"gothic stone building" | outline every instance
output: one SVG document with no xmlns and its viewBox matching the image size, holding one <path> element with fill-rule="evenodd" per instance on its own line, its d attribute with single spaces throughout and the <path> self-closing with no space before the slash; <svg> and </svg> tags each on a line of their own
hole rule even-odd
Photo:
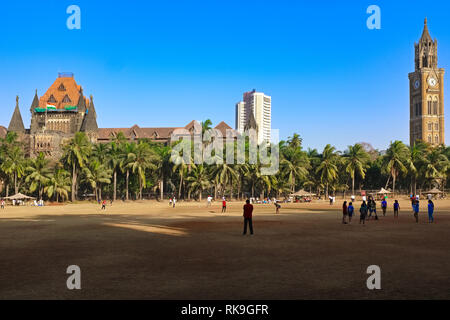
<svg viewBox="0 0 450 320">
<path fill-rule="evenodd" d="M 25 143 L 27 156 L 33 157 L 42 152 L 53 159 L 62 156 L 62 145 L 74 136 L 76 132 L 85 132 L 92 142 L 106 143 L 112 140 L 121 132 L 128 141 L 136 141 L 140 139 L 145 139 L 156 142 L 168 143 L 172 133 L 177 129 L 185 129 L 191 133 L 197 121 L 192 121 L 184 127 L 142 128 L 136 125 L 129 128 L 98 128 L 97 117 L 92 95 L 89 99 L 84 96 L 82 87 L 77 84 L 72 74 L 60 74 L 45 94 L 39 98 L 36 92 L 30 107 L 31 117 L 31 124 L 29 129 L 25 128 L 19 107 L 19 97 L 16 98 L 16 105 L 8 129 L 0 126 L 0 137 L 4 137 L 7 132 L 16 132 L 21 140 Z M 222 121 L 214 128 L 221 132 L 225 139 L 227 130 L 232 130 L 230 126 Z"/>
<path fill-rule="evenodd" d="M 410 89 L 410 144 L 413 145 L 415 141 L 420 140 L 435 145 L 445 144 L 444 109 L 444 76 L 445 70 L 442 68 L 438 68 L 438 63 L 437 40 L 431 38 L 427 24 L 427 19 L 425 19 L 424 29 L 421 37 L 419 43 L 415 43 L 415 72 L 409 73 Z"/>
</svg>

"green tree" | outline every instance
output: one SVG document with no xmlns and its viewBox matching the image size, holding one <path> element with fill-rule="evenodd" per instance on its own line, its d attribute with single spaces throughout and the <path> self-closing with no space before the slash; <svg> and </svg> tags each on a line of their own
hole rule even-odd
<svg viewBox="0 0 450 320">
<path fill-rule="evenodd" d="M 407 168 L 405 164 L 409 161 L 410 154 L 409 150 L 403 142 L 399 141 L 393 141 L 390 145 L 384 157 L 384 165 L 386 172 L 388 172 L 390 176 L 393 180 L 393 193 L 395 193 L 395 186 L 398 175 L 403 173 L 407 173 Z M 389 183 L 389 179 L 387 183 Z"/>
<path fill-rule="evenodd" d="M 321 156 L 321 164 L 317 167 L 316 171 L 320 176 L 320 181 L 325 184 L 326 188 L 326 197 L 328 197 L 329 185 L 334 182 L 337 178 L 338 174 L 337 162 L 339 161 L 339 156 L 336 152 L 336 148 L 327 143 L 324 149 Z"/>
<path fill-rule="evenodd" d="M 348 146 L 348 150 L 346 151 L 344 156 L 345 162 L 345 169 L 347 173 L 349 173 L 352 180 L 352 194 L 355 194 L 355 174 L 358 174 L 364 180 L 367 167 L 367 163 L 369 162 L 370 158 L 366 151 L 364 149 L 361 144 L 356 144 L 352 146 Z"/>
<path fill-rule="evenodd" d="M 49 160 L 45 157 L 44 153 L 40 152 L 38 156 L 30 161 L 30 165 L 26 169 L 28 174 L 25 180 L 26 183 L 30 183 L 29 191 L 32 193 L 37 189 L 38 191 L 38 196 L 41 200 L 43 195 L 45 185 L 47 184 L 50 178 L 51 171 L 49 167 Z"/>
<path fill-rule="evenodd" d="M 91 153 L 91 145 L 85 133 L 83 132 L 77 132 L 73 138 L 63 147 L 63 160 L 67 165 L 71 167 L 72 171 L 71 199 L 73 203 L 76 199 L 78 176 L 80 172 L 87 162 Z"/>
</svg>

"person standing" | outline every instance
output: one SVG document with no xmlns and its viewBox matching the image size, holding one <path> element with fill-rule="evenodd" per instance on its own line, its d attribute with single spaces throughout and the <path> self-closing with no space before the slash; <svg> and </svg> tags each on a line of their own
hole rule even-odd
<svg viewBox="0 0 450 320">
<path fill-rule="evenodd" d="M 5 207 L 5 202 L 3 198 L 1 201 L 1 209 L 4 209 Z"/>
<path fill-rule="evenodd" d="M 361 223 L 365 225 L 365 222 L 368 210 L 367 205 L 365 201 L 363 201 L 363 202 L 360 209 L 360 225 Z"/>
<path fill-rule="evenodd" d="M 384 198 L 382 202 L 381 201 L 381 206 L 383 214 L 383 216 L 386 216 L 387 204 L 387 202 L 385 198 Z"/>
<path fill-rule="evenodd" d="M 172 205 L 172 198 L 170 198 L 169 201 L 169 207 L 173 206 Z"/>
<path fill-rule="evenodd" d="M 416 223 L 420 222 L 419 221 L 419 200 L 415 199 L 417 200 L 414 200 L 413 208 L 414 212 L 414 216 L 416 220 Z"/>
<path fill-rule="evenodd" d="M 281 207 L 281 205 L 276 202 L 278 201 L 274 201 L 274 204 L 276 208 L 276 214 L 279 214 L 279 211 Z"/>
<path fill-rule="evenodd" d="M 342 222 L 343 224 L 347 224 L 346 219 L 346 218 L 348 214 L 348 210 L 347 212 L 348 208 L 347 205 L 347 201 L 344 201 L 343 206 L 343 215 Z"/>
<path fill-rule="evenodd" d="M 247 224 L 249 225 L 250 233 L 252 236 L 253 234 L 252 215 L 253 209 L 253 205 L 251 204 L 249 198 L 248 200 L 247 198 L 246 203 L 243 207 L 244 227 L 243 235 L 246 235 L 247 231 Z"/>
<path fill-rule="evenodd" d="M 431 199 L 429 200 L 428 201 L 428 211 L 429 223 L 435 222 L 434 221 L 434 216 L 433 218 L 434 208 L 434 204 Z"/>
<path fill-rule="evenodd" d="M 210 207 L 211 206 L 212 198 L 213 197 L 209 196 L 207 198 L 207 207 Z"/>
<path fill-rule="evenodd" d="M 102 210 L 106 210 L 106 200 L 103 200 L 102 203 L 101 208 Z"/>
<path fill-rule="evenodd" d="M 227 204 L 225 197 L 224 197 L 222 201 L 222 213 L 226 212 L 226 208 Z"/>
<path fill-rule="evenodd" d="M 398 218 L 398 215 L 400 207 L 398 200 L 395 200 L 393 207 L 394 207 L 394 218 Z"/>
<path fill-rule="evenodd" d="M 176 199 L 174 196 L 172 203 L 173 201 L 173 208 L 175 208 L 176 203 Z"/>
<path fill-rule="evenodd" d="M 374 216 L 375 220 L 378 220 L 378 218 L 376 210 L 376 203 L 373 199 L 373 197 L 369 197 L 368 206 L 369 212 L 369 216 L 368 218 L 372 217 L 372 213 L 374 213 Z"/>
<path fill-rule="evenodd" d="M 350 225 L 354 211 L 353 203 L 351 202 L 350 201 L 348 208 L 347 207 L 348 218 L 348 222 Z"/>
</svg>

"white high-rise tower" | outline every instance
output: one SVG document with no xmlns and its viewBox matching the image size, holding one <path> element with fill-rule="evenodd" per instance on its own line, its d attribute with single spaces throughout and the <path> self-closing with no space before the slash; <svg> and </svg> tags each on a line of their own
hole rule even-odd
<svg viewBox="0 0 450 320">
<path fill-rule="evenodd" d="M 243 101 L 236 104 L 236 130 L 242 133 L 250 118 L 250 114 L 252 112 L 257 126 L 256 131 L 257 129 L 258 144 L 262 143 L 263 141 L 270 142 L 271 138 L 271 97 L 264 94 L 265 93 L 253 91 L 245 92 L 243 96 Z"/>
</svg>

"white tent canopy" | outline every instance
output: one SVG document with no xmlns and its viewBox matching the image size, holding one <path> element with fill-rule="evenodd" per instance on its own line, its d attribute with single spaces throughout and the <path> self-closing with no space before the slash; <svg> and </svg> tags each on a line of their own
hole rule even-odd
<svg viewBox="0 0 450 320">
<path fill-rule="evenodd" d="M 22 194 L 20 193 L 18 193 L 12 196 L 4 198 L 6 199 L 9 200 L 26 200 L 35 199 L 34 197 L 30 197 Z"/>
<path fill-rule="evenodd" d="M 390 194 L 391 192 L 383 188 L 380 188 L 382 189 L 378 192 L 376 193 L 381 194 Z"/>
<path fill-rule="evenodd" d="M 317 195 L 306 191 L 303 189 L 302 189 L 290 195 L 293 196 L 297 196 L 301 197 L 308 196 L 313 196 Z"/>
<path fill-rule="evenodd" d="M 442 191 L 436 188 L 434 188 L 430 190 L 423 193 L 430 194 L 438 194 L 443 193 Z"/>
</svg>

